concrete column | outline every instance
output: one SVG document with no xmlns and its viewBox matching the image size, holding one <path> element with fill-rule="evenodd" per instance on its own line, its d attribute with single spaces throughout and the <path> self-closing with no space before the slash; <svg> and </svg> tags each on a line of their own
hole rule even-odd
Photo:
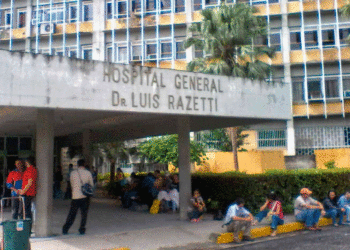
<svg viewBox="0 0 350 250">
<path fill-rule="evenodd" d="M 31 36 L 32 32 L 31 27 L 31 22 L 33 9 L 32 4 L 32 0 L 27 0 L 26 7 L 26 32 L 25 47 L 25 51 L 27 52 L 31 52 Z"/>
<path fill-rule="evenodd" d="M 51 234 L 52 222 L 53 193 L 53 169 L 54 137 L 54 110 L 46 109 L 38 109 L 36 124 L 36 161 L 38 172 L 36 203 L 35 226 L 35 233 L 37 237 L 46 237 Z"/>
<path fill-rule="evenodd" d="M 186 27 L 187 25 L 186 34 L 187 32 L 186 37 L 190 37 L 192 36 L 192 32 L 189 32 L 188 29 L 192 23 L 193 19 L 192 14 L 193 16 L 193 1 L 191 0 L 185 0 L 185 4 L 186 20 Z M 194 46 L 190 47 L 191 48 L 186 49 L 186 61 L 187 63 L 191 62 L 194 58 L 194 54 L 195 50 Z"/>
<path fill-rule="evenodd" d="M 290 96 L 291 108 L 293 103 L 292 96 L 292 81 L 291 74 L 290 51 L 290 32 L 288 24 L 288 11 L 287 7 L 288 1 L 281 1 L 282 24 L 281 35 L 282 54 L 283 58 L 284 68 L 284 83 L 290 85 L 291 91 Z M 287 121 L 287 155 L 295 155 L 295 141 L 294 124 L 293 117 Z M 294 110 L 291 110 L 292 115 Z"/>
<path fill-rule="evenodd" d="M 105 26 L 105 1 L 93 1 L 93 15 L 94 19 L 93 26 L 93 39 L 92 43 L 93 51 L 93 60 L 105 61 L 105 35 L 103 31 Z"/>
<path fill-rule="evenodd" d="M 87 165 L 89 165 L 91 168 L 92 160 L 91 143 L 91 130 L 87 130 L 87 129 L 83 131 L 83 146 L 82 144 L 83 151 L 83 155 Z"/>
<path fill-rule="evenodd" d="M 179 175 L 180 197 L 180 220 L 187 220 L 187 211 L 190 204 L 191 194 L 192 190 L 191 189 L 191 175 L 190 152 L 190 122 L 188 117 L 182 117 L 178 119 L 178 141 L 179 163 Z"/>
</svg>

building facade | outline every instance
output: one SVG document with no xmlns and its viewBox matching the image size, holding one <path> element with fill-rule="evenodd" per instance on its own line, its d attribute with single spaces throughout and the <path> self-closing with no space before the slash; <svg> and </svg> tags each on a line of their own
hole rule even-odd
<svg viewBox="0 0 350 250">
<path fill-rule="evenodd" d="M 281 81 L 292 84 L 293 111 L 293 119 L 287 123 L 253 126 L 256 145 L 257 149 L 288 149 L 289 154 L 313 154 L 315 149 L 338 148 L 350 147 L 350 48 L 346 41 L 350 33 L 350 19 L 341 15 L 340 8 L 346 4 L 346 0 L 310 0 L 306 1 L 268 0 L 252 0 L 248 1 L 230 0 L 95 0 L 91 1 L 79 0 L 1 0 L 0 5 L 0 48 L 13 51 L 22 51 L 72 57 L 80 59 L 107 61 L 118 63 L 133 63 L 145 66 L 185 70 L 186 64 L 196 57 L 203 57 L 203 52 L 194 48 L 184 49 L 183 42 L 188 35 L 187 27 L 192 23 L 201 21 L 200 11 L 205 8 L 213 8 L 223 3 L 230 4 L 237 2 L 245 2 L 256 7 L 258 15 L 265 16 L 268 24 L 268 36 L 261 39 L 260 44 L 275 47 L 277 52 L 273 60 L 265 59 L 274 66 L 273 80 Z"/>
</svg>

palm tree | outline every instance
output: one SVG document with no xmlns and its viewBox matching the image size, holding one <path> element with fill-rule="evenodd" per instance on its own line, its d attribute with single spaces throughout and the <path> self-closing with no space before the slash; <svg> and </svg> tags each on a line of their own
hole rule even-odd
<svg viewBox="0 0 350 250">
<path fill-rule="evenodd" d="M 204 51 L 204 56 L 193 60 L 187 65 L 187 70 L 195 72 L 232 76 L 260 80 L 264 80 L 270 77 L 271 73 L 271 66 L 258 59 L 264 56 L 273 57 L 274 53 L 274 49 L 264 46 L 254 46 L 260 38 L 267 36 L 267 27 L 266 22 L 263 17 L 254 16 L 255 9 L 247 4 L 235 4 L 229 6 L 225 5 L 212 9 L 206 9 L 202 11 L 203 20 L 199 23 L 195 23 L 190 26 L 189 30 L 193 35 L 186 40 L 184 45 L 186 49 L 193 46 Z M 237 148 L 237 138 L 238 128 L 228 128 L 227 132 L 232 141 L 232 147 L 234 158 L 235 170 L 238 171 Z"/>
</svg>

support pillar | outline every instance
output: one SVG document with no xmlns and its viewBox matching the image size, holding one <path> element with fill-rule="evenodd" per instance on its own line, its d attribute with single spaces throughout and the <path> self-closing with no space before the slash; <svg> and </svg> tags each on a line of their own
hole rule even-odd
<svg viewBox="0 0 350 250">
<path fill-rule="evenodd" d="M 191 193 L 192 192 L 191 187 L 191 176 L 190 153 L 190 122 L 188 117 L 182 117 L 178 119 L 178 141 L 179 163 L 179 170 L 180 202 L 180 220 L 187 220 L 187 210 L 190 205 Z"/>
<path fill-rule="evenodd" d="M 293 119 L 287 121 L 287 155 L 290 156 L 294 156 L 296 154 L 295 149 L 295 136 L 294 123 Z"/>
<path fill-rule="evenodd" d="M 53 195 L 53 164 L 54 156 L 53 158 L 54 150 L 54 110 L 46 109 L 38 109 L 36 123 L 36 164 L 38 171 L 38 173 L 36 203 L 35 224 L 35 233 L 37 237 L 46 237 L 51 235 L 52 221 Z"/>
<path fill-rule="evenodd" d="M 84 130 L 83 133 L 83 144 L 82 146 L 83 150 L 83 154 L 86 164 L 90 166 L 91 168 L 92 160 L 91 143 L 91 131 L 89 130 Z"/>
<path fill-rule="evenodd" d="M 94 1 L 92 2 L 93 6 L 93 14 L 94 18 L 93 27 L 93 36 L 92 40 L 93 54 L 93 60 L 104 61 L 105 59 L 105 31 L 104 33 L 105 25 L 105 1 Z"/>
</svg>

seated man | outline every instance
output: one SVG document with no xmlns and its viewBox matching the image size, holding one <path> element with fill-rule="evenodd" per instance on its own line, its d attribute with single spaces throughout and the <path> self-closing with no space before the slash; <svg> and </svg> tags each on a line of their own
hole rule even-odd
<svg viewBox="0 0 350 250">
<path fill-rule="evenodd" d="M 350 191 L 346 191 L 344 195 L 343 195 L 339 198 L 338 203 L 339 208 L 343 210 L 345 212 L 346 216 L 346 222 L 343 224 L 350 224 Z"/>
<path fill-rule="evenodd" d="M 295 214 L 296 220 L 305 223 L 307 229 L 312 231 L 321 230 L 318 226 L 318 222 L 321 215 L 325 215 L 325 212 L 322 204 L 309 196 L 312 194 L 312 191 L 307 188 L 302 188 L 300 192 L 300 196 L 297 197 L 294 204 Z"/>
<path fill-rule="evenodd" d="M 238 198 L 235 203 L 231 205 L 228 209 L 225 219 L 225 223 L 227 226 L 227 232 L 233 232 L 235 242 L 239 242 L 240 241 L 239 236 L 238 238 L 240 232 L 243 231 L 243 241 L 251 241 L 253 240 L 250 235 L 250 231 L 252 223 L 254 219 L 254 218 L 250 212 L 245 208 L 244 207 L 244 201 L 242 198 Z"/>
<path fill-rule="evenodd" d="M 342 223 L 344 215 L 345 208 L 340 208 L 337 202 L 337 200 L 338 200 L 334 191 L 332 190 L 328 192 L 328 196 L 324 199 L 323 204 L 326 214 L 324 217 L 332 219 L 333 225 L 334 226 L 342 225 Z M 339 217 L 339 221 L 338 225 L 336 222 L 336 218 Z"/>
</svg>

